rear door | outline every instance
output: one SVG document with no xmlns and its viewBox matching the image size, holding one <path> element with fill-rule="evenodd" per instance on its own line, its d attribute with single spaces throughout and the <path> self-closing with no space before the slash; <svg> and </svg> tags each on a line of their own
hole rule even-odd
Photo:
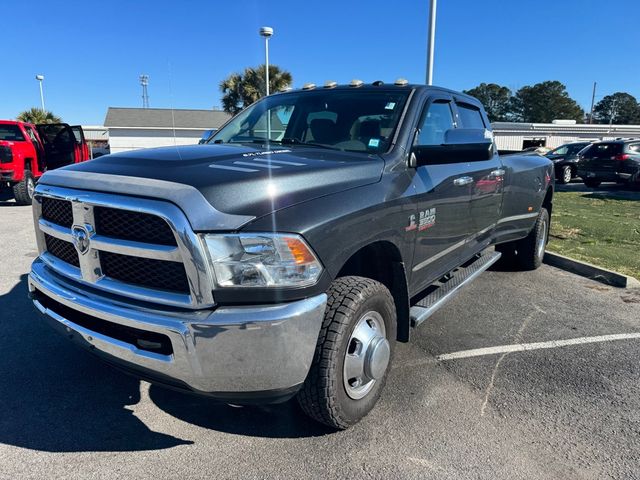
<svg viewBox="0 0 640 480">
<path fill-rule="evenodd" d="M 504 180 L 506 172 L 497 153 L 497 149 L 494 148 L 494 153 L 492 158 L 488 160 L 480 159 L 466 163 L 467 174 L 474 180 L 470 186 L 470 218 L 472 227 L 470 233 L 465 255 L 469 257 L 481 250 L 490 243 L 493 230 L 500 216 L 502 203 Z M 459 100 L 455 102 L 458 119 L 458 128 L 485 130 L 490 135 L 488 120 L 485 119 L 477 106 Z"/>
<path fill-rule="evenodd" d="M 80 162 L 88 160 L 90 157 L 89 150 L 84 134 L 82 127 L 79 125 L 69 127 L 72 129 L 76 142 L 76 152 L 75 162 Z"/>
<path fill-rule="evenodd" d="M 583 154 L 580 169 L 589 172 L 595 173 L 597 178 L 603 176 L 606 178 L 615 175 L 619 166 L 619 162 L 616 158 L 617 155 L 622 154 L 623 148 L 623 144 L 619 142 L 603 142 L 594 144 Z"/>
<path fill-rule="evenodd" d="M 469 233 L 470 223 L 469 213 L 470 181 L 464 178 L 468 173 L 467 163 L 453 161 L 443 164 L 432 164 L 419 166 L 415 169 L 414 184 L 415 193 L 412 199 L 416 207 L 415 213 L 408 218 L 408 225 L 404 228 L 408 232 L 414 232 L 416 236 L 411 278 L 411 293 L 416 293 L 427 287 L 432 282 L 458 265 Z M 428 100 L 421 117 L 414 145 L 440 145 L 444 143 L 445 131 L 456 127 L 452 97 L 438 94 Z"/>
<path fill-rule="evenodd" d="M 41 124 L 36 126 L 40 137 L 44 143 L 46 169 L 51 170 L 75 163 L 77 146 L 75 136 L 71 127 L 67 124 Z"/>
</svg>

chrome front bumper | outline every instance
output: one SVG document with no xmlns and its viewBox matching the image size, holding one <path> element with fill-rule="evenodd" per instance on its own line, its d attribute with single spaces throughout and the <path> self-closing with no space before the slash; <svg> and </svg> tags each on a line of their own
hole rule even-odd
<svg viewBox="0 0 640 480">
<path fill-rule="evenodd" d="M 35 305 L 56 329 L 75 342 L 113 363 L 152 381 L 226 399 L 243 399 L 275 397 L 284 392 L 294 392 L 304 381 L 311 364 L 327 300 L 326 293 L 298 301 L 274 305 L 221 307 L 211 310 L 188 311 L 175 309 L 157 310 L 136 302 L 126 303 L 120 297 L 110 296 L 82 287 L 52 272 L 40 259 L 35 259 L 29 278 L 29 289 Z M 107 325 L 115 325 L 166 336 L 170 341 L 172 353 L 164 354 L 142 349 L 137 345 L 113 338 L 84 327 L 55 311 L 64 311 L 65 307 Z"/>
</svg>

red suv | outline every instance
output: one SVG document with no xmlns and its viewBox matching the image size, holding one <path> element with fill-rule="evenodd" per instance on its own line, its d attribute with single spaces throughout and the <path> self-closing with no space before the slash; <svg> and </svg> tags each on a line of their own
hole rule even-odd
<svg viewBox="0 0 640 480">
<path fill-rule="evenodd" d="M 14 197 L 17 203 L 21 205 L 26 205 L 31 203 L 36 181 L 45 171 L 84 161 L 89 158 L 89 152 L 81 126 L 70 126 L 66 124 L 51 124 L 33 125 L 28 123 L 5 120 L 0 120 L 0 188 L 5 187 L 12 188 Z"/>
</svg>

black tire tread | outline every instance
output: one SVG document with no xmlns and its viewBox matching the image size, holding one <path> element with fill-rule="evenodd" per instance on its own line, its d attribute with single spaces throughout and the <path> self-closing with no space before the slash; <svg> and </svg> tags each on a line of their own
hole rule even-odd
<svg viewBox="0 0 640 480">
<path fill-rule="evenodd" d="M 332 283 L 327 292 L 328 298 L 324 319 L 321 327 L 313 361 L 307 379 L 296 397 L 303 411 L 312 418 L 321 423 L 337 429 L 347 429 L 351 424 L 342 416 L 336 396 L 337 389 L 344 387 L 336 384 L 339 376 L 335 374 L 339 357 L 338 353 L 343 335 L 348 335 L 352 317 L 356 312 L 360 302 L 371 295 L 383 294 L 395 311 L 393 298 L 387 288 L 379 282 L 368 278 L 355 276 L 339 277 Z"/>
<path fill-rule="evenodd" d="M 29 196 L 27 185 L 29 178 L 34 181 L 32 174 L 29 170 L 25 170 L 23 180 L 19 182 L 13 186 L 13 195 L 15 200 L 18 205 L 31 205 L 32 200 Z"/>
</svg>

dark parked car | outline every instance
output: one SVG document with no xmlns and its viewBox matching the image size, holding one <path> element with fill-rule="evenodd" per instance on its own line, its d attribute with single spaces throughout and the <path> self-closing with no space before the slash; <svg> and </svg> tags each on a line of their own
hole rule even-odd
<svg viewBox="0 0 640 480">
<path fill-rule="evenodd" d="M 595 188 L 605 181 L 640 185 L 640 139 L 621 139 L 597 142 L 581 152 L 578 168 L 578 174 L 588 187 Z"/>
<path fill-rule="evenodd" d="M 577 174 L 577 165 L 579 157 L 578 154 L 584 149 L 589 146 L 593 142 L 572 142 L 560 146 L 555 149 L 548 152 L 545 156 L 552 160 L 554 164 L 556 180 L 556 183 L 565 184 L 570 182 Z"/>
</svg>

